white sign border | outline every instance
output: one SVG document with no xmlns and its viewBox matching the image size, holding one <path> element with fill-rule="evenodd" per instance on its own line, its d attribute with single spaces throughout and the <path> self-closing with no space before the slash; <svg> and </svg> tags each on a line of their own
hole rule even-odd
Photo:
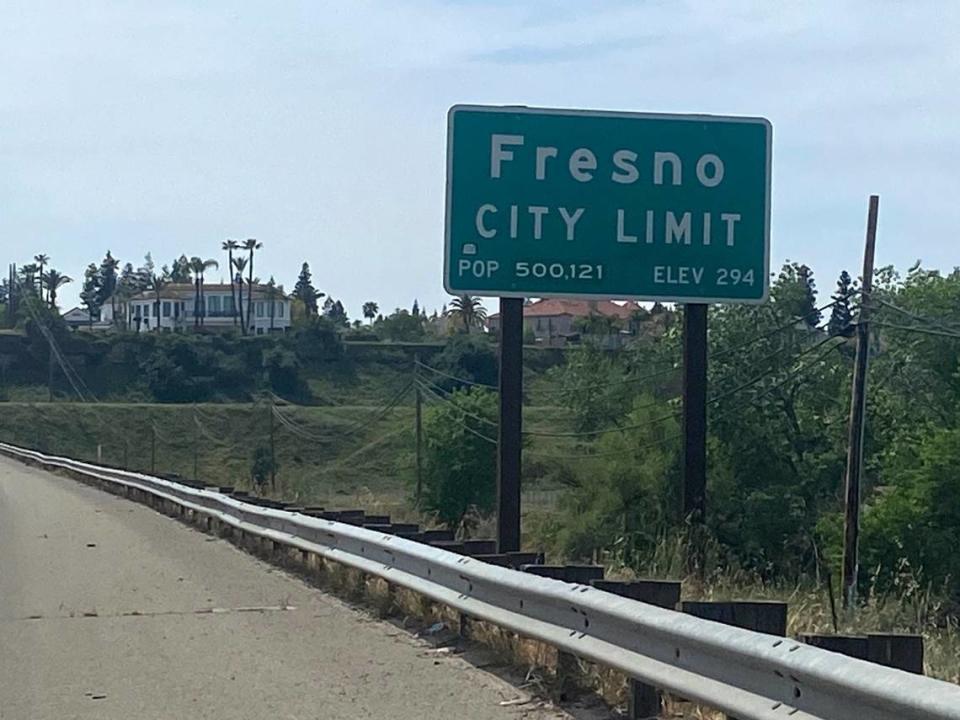
<svg viewBox="0 0 960 720">
<path fill-rule="evenodd" d="M 770 287 L 771 206 L 772 198 L 772 123 L 766 118 L 758 116 L 727 116 L 700 114 L 683 114 L 550 108 L 515 105 L 498 106 L 491 105 L 455 104 L 447 112 L 447 148 L 445 190 L 443 281 L 444 290 L 452 296 L 475 295 L 482 297 L 515 297 L 519 298 L 538 297 L 560 297 L 590 300 L 628 300 L 654 302 L 670 302 L 682 304 L 726 304 L 759 305 L 769 301 Z M 546 115 L 559 115 L 658 120 L 678 120 L 692 122 L 712 122 L 762 124 L 766 129 L 766 188 L 764 230 L 764 292 L 760 298 L 712 298 L 639 295 L 612 296 L 603 294 L 550 292 L 544 295 L 529 292 L 507 291 L 489 295 L 490 290 L 451 289 L 449 274 L 450 270 L 451 218 L 452 196 L 451 180 L 453 159 L 453 126 L 456 113 L 460 111 Z"/>
</svg>

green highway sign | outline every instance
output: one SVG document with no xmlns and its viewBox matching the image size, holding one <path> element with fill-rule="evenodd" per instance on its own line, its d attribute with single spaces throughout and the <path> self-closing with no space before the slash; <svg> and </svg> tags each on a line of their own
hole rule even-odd
<svg viewBox="0 0 960 720">
<path fill-rule="evenodd" d="M 768 296 L 772 125 L 762 118 L 651 114 L 460 105 L 449 111 L 444 286 L 451 294 L 668 300 L 680 302 L 762 302 Z"/>
</svg>

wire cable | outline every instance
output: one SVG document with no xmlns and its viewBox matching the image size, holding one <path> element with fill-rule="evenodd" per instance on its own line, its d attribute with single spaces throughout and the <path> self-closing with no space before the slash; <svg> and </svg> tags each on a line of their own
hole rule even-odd
<svg viewBox="0 0 960 720">
<path fill-rule="evenodd" d="M 711 355 L 711 359 L 715 360 L 744 349 L 756 343 L 774 336 L 795 327 L 799 322 L 806 322 L 806 318 L 829 309 L 841 301 L 833 300 L 816 308 L 805 316 L 794 316 L 788 321 L 763 334 L 753 336 L 747 340 L 734 346 L 717 351 Z M 672 374 L 681 369 L 676 363 L 667 368 L 640 377 L 620 379 L 606 382 L 590 384 L 577 389 L 587 391 L 617 386 L 644 382 Z M 415 360 L 415 367 L 430 371 L 446 378 L 466 385 L 484 387 L 497 390 L 499 386 L 490 384 L 471 381 L 440 370 Z M 554 396 L 564 394 L 562 390 L 551 391 L 541 388 L 539 392 Z M 857 290 L 847 295 L 848 300 L 861 292 Z"/>
<path fill-rule="evenodd" d="M 493 439 L 474 429 L 469 426 L 464 419 L 454 419 L 457 423 L 474 435 L 483 440 L 494 445 L 498 444 L 497 440 Z M 424 392 L 430 397 L 441 403 L 448 402 L 438 394 L 432 391 L 427 388 L 423 388 Z"/>
<path fill-rule="evenodd" d="M 918 333 L 937 336 L 945 337 L 953 339 L 960 339 L 960 331 L 956 332 L 951 332 L 944 329 L 930 328 L 926 328 L 914 326 L 908 326 L 896 324 L 873 321 L 869 321 L 869 324 L 878 327 Z"/>
<path fill-rule="evenodd" d="M 581 460 L 631 454 L 643 449 L 682 439 L 684 433 L 678 433 L 646 443 L 622 450 L 576 455 L 561 455 L 528 450 L 523 451 L 529 455 L 554 459 L 573 460 Z M 801 367 L 787 374 L 785 378 L 766 389 L 759 395 L 725 410 L 713 417 L 714 422 L 752 405 L 759 399 L 781 387 L 791 380 L 801 376 L 813 367 L 832 350 L 840 345 L 835 344 L 826 348 L 811 361 Z M 745 384 L 736 390 L 724 393 L 707 401 L 708 406 L 717 402 L 743 389 L 749 385 Z M 806 349 L 803 354 L 810 352 L 836 338 L 829 338 Z M 771 374 L 766 372 L 761 378 L 755 378 L 751 384 Z"/>
<path fill-rule="evenodd" d="M 960 333 L 960 328 L 954 327 L 950 327 L 950 323 L 944 318 L 932 318 L 914 313 L 878 297 L 871 297 L 871 302 L 875 301 L 879 304 L 909 317 L 914 320 L 934 326 L 941 329 L 949 330 L 953 330 Z"/>
</svg>

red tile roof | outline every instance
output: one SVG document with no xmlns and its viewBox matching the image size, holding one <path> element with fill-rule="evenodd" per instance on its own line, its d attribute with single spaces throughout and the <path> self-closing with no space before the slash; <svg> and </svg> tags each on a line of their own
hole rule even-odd
<svg viewBox="0 0 960 720">
<path fill-rule="evenodd" d="M 594 301 L 559 298 L 552 298 L 535 301 L 523 307 L 523 317 L 554 317 L 564 315 L 569 315 L 575 317 L 588 317 L 592 315 L 614 316 L 625 320 L 629 320 L 634 311 L 642 306 L 633 302 L 627 302 L 621 305 L 608 300 L 598 300 Z M 496 318 L 500 314 L 492 314 L 489 318 Z"/>
</svg>

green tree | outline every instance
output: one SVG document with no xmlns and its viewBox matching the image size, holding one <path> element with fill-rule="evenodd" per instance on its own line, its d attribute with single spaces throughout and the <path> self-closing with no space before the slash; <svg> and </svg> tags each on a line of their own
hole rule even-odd
<svg viewBox="0 0 960 720">
<path fill-rule="evenodd" d="M 99 320 L 101 305 L 101 281 L 100 270 L 96 264 L 92 263 L 87 266 L 84 275 L 84 281 L 80 294 L 80 298 L 89 315 L 91 327 L 94 320 Z"/>
<path fill-rule="evenodd" d="M 231 300 L 232 305 L 231 310 L 234 325 L 236 326 L 238 321 L 236 290 L 236 285 L 234 273 L 234 259 L 233 254 L 234 250 L 238 250 L 240 246 L 236 240 L 228 239 L 221 243 L 221 249 L 228 253 L 228 270 L 230 282 Z"/>
<path fill-rule="evenodd" d="M 323 307 L 323 316 L 336 326 L 345 327 L 349 326 L 349 319 L 343 305 L 340 300 L 335 300 L 331 297 L 327 297 Z"/>
<path fill-rule="evenodd" d="M 275 458 L 269 447 L 261 445 L 254 448 L 251 458 L 250 475 L 252 484 L 259 494 L 263 494 L 267 485 L 275 475 L 279 468 Z"/>
<path fill-rule="evenodd" d="M 482 328 L 487 316 L 486 311 L 478 297 L 465 295 L 453 297 L 447 314 L 462 327 L 465 333 L 470 333 L 473 328 Z"/>
<path fill-rule="evenodd" d="M 643 557 L 651 555 L 660 539 L 676 521 L 679 498 L 679 427 L 676 418 L 663 419 L 663 407 L 658 407 L 651 395 L 637 395 L 631 410 L 624 416 L 624 425 L 633 429 L 605 434 L 596 442 L 598 459 L 574 476 L 573 485 L 561 502 L 555 538 L 556 551 L 563 557 L 588 560 L 598 559 L 628 566 L 637 565 Z"/>
<path fill-rule="evenodd" d="M 119 263 L 108 250 L 100 266 L 100 296 L 98 299 L 98 306 L 102 307 L 109 301 L 111 308 L 111 316 L 115 324 L 119 323 L 116 314 L 116 302 L 115 295 L 117 288 L 117 270 Z"/>
<path fill-rule="evenodd" d="M 606 351 L 591 343 L 576 347 L 568 353 L 566 363 L 551 372 L 560 400 L 573 414 L 575 431 L 591 431 L 616 424 L 630 408 L 633 395 L 640 389 L 628 384 L 629 374 L 620 356 Z"/>
<path fill-rule="evenodd" d="M 711 483 L 709 523 L 719 542 L 737 562 L 761 573 L 796 577 L 814 563 L 814 532 L 820 515 L 834 508 L 844 470 L 846 434 L 846 409 L 840 398 L 847 397 L 852 360 L 837 349 L 843 344 L 820 330 L 812 309 L 812 277 L 794 262 L 784 266 L 771 287 L 771 302 L 760 306 L 722 306 L 710 311 L 710 383 L 713 399 L 709 407 L 711 439 L 708 456 Z"/>
<path fill-rule="evenodd" d="M 262 244 L 252 237 L 244 241 L 242 248 L 249 253 L 248 280 L 247 302 L 246 313 L 247 323 L 250 324 L 252 317 L 252 293 L 254 285 L 254 257 L 255 251 L 262 248 Z"/>
<path fill-rule="evenodd" d="M 490 425 L 470 417 L 468 413 L 495 423 L 497 415 L 497 399 L 494 393 L 482 389 L 474 388 L 454 391 L 450 396 L 450 401 L 427 409 L 424 416 L 424 482 L 423 509 L 432 513 L 447 527 L 460 529 L 469 513 L 487 514 L 492 511 L 495 499 L 496 445 L 485 439 L 493 432 Z"/>
<path fill-rule="evenodd" d="M 238 290 L 238 301 L 237 308 L 242 334 L 244 335 L 248 334 L 249 317 L 245 312 L 243 297 L 243 290 L 244 280 L 243 273 L 248 263 L 247 257 L 237 257 L 233 259 L 233 268 L 237 274 L 235 280 Z"/>
<path fill-rule="evenodd" d="M 840 274 L 837 284 L 837 290 L 831 298 L 834 303 L 828 323 L 828 332 L 832 335 L 842 335 L 847 336 L 851 334 L 853 317 L 851 306 L 851 300 L 854 290 L 852 281 L 848 272 L 844 270 Z"/>
<path fill-rule="evenodd" d="M 310 268 L 308 262 L 303 262 L 300 273 L 293 292 L 293 297 L 297 298 L 301 300 L 308 315 L 318 315 L 318 299 L 324 296 L 324 294 L 316 290 L 312 283 L 312 277 Z"/>
<path fill-rule="evenodd" d="M 379 307 L 377 303 L 373 301 L 368 301 L 363 304 L 362 311 L 363 316 L 372 324 L 379 311 Z"/>
<path fill-rule="evenodd" d="M 44 276 L 44 280 L 48 295 L 48 301 L 51 309 L 57 310 L 57 298 L 59 289 L 64 285 L 74 281 L 70 277 L 65 275 L 52 267 Z"/>
<path fill-rule="evenodd" d="M 186 284 L 191 282 L 191 277 L 190 260 L 183 254 L 174 261 L 170 274 L 170 279 L 172 283 L 179 284 Z"/>
<path fill-rule="evenodd" d="M 155 327 L 157 332 L 161 332 L 161 298 L 163 290 L 169 283 L 167 279 L 161 275 L 153 274 L 150 280 L 149 287 L 155 294 L 155 307 L 154 316 L 156 319 Z"/>
<path fill-rule="evenodd" d="M 422 317 L 411 313 L 404 309 L 398 309 L 390 315 L 379 319 L 374 326 L 378 336 L 386 340 L 397 342 L 416 342 L 422 340 L 424 336 L 424 331 Z"/>
<path fill-rule="evenodd" d="M 485 337 L 461 335 L 449 336 L 442 352 L 434 357 L 431 364 L 438 369 L 450 376 L 463 379 L 469 383 L 494 386 L 498 383 L 499 362 L 494 349 Z M 451 389 L 469 386 L 450 378 L 434 374 L 429 377 L 430 381 L 446 389 Z"/>
<path fill-rule="evenodd" d="M 44 284 L 45 280 L 44 267 L 49 263 L 50 259 L 48 255 L 42 253 L 35 256 L 34 260 L 37 264 L 38 270 L 37 275 L 38 287 L 38 291 L 41 298 L 44 296 Z"/>
<path fill-rule="evenodd" d="M 819 326 L 823 315 L 817 308 L 816 300 L 817 292 L 812 270 L 806 265 L 794 262 L 787 262 L 783 266 L 771 290 L 771 297 L 783 308 L 788 316 L 795 316 L 811 327 Z"/>
<path fill-rule="evenodd" d="M 191 258 L 190 263 L 190 267 L 194 277 L 194 284 L 195 288 L 194 299 L 194 325 L 199 326 L 203 325 L 206 314 L 206 309 L 204 287 L 204 276 L 207 271 L 219 267 L 218 261 L 211 259 L 204 260 L 196 256 Z"/>
</svg>

